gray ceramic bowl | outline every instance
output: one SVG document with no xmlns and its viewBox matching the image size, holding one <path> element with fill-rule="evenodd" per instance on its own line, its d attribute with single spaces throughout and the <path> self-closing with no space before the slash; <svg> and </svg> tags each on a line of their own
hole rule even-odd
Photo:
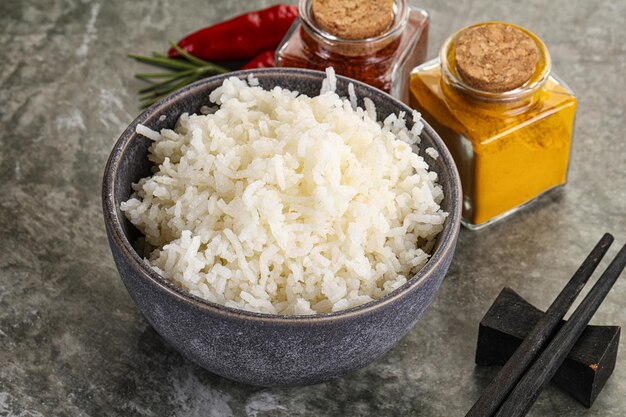
<svg viewBox="0 0 626 417">
<path fill-rule="evenodd" d="M 209 93 L 223 82 L 225 76 L 217 76 L 200 81 L 177 92 L 151 107 L 130 124 L 114 146 L 105 170 L 103 182 L 103 205 L 106 228 L 113 255 L 122 280 L 141 313 L 162 337 L 186 357 L 209 371 L 233 380 L 261 386 L 286 386 L 316 383 L 338 377 L 367 365 L 381 356 L 413 327 L 430 304 L 447 271 L 455 249 L 460 224 L 461 194 L 459 178 L 451 156 L 439 137 L 427 124 L 422 135 L 422 151 L 432 145 L 440 154 L 437 160 L 424 156 L 437 173 L 445 194 L 443 208 L 450 214 L 433 250 L 432 257 L 421 271 L 400 288 L 384 297 L 364 305 L 340 312 L 310 316 L 291 316 L 260 314 L 233 309 L 202 300 L 180 289 L 153 271 L 130 245 L 141 235 L 126 219 L 118 207 L 131 195 L 131 184 L 150 174 L 151 165 L 147 158 L 148 140 L 134 133 L 136 125 L 141 123 L 155 130 L 171 128 L 183 112 L 199 112 L 201 106 L 207 104 Z M 319 93 L 324 74 L 316 71 L 293 69 L 265 69 L 252 71 L 265 89 L 280 86 L 313 96 Z M 353 80 L 357 97 L 369 97 L 376 105 L 379 120 L 393 112 L 406 111 L 410 116 L 410 109 L 385 93 Z M 338 77 L 338 92 L 346 97 L 349 79 Z M 247 77 L 250 71 L 232 73 L 226 76 Z"/>
</svg>

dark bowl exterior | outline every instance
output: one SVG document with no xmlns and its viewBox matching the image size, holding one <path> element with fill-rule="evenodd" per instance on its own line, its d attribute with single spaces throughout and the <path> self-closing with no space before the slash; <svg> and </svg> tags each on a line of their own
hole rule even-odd
<svg viewBox="0 0 626 417">
<path fill-rule="evenodd" d="M 265 89 L 278 86 L 310 95 L 318 95 L 325 74 L 315 71 L 282 68 L 237 72 L 200 81 L 185 88 L 153 106 L 137 118 L 122 135 L 114 147 L 106 167 L 103 182 L 103 207 L 107 234 L 115 262 L 123 282 L 141 313 L 163 338 L 186 357 L 209 371 L 233 380 L 260 386 L 289 386 L 316 383 L 335 378 L 368 365 L 386 352 L 415 325 L 432 301 L 450 265 L 456 244 L 460 226 L 461 192 L 459 177 L 451 157 L 438 135 L 427 124 L 422 135 L 421 154 L 438 174 L 444 190 L 443 207 L 449 214 L 427 265 L 405 285 L 388 295 L 365 305 L 340 312 L 310 316 L 287 316 L 260 314 L 233 309 L 208 302 L 190 295 L 154 272 L 130 245 L 140 234 L 126 219 L 118 206 L 132 194 L 131 184 L 150 174 L 151 165 L 147 158 L 148 140 L 135 133 L 135 126 L 140 123 L 153 129 L 172 128 L 179 116 L 185 112 L 194 113 L 208 103 L 208 94 L 221 84 L 226 76 L 246 77 L 252 72 Z M 411 110 L 403 104 L 378 90 L 358 82 L 338 76 L 337 88 L 338 94 L 347 96 L 348 83 L 352 82 L 361 105 L 363 97 L 369 97 L 376 105 L 379 121 L 391 113 L 403 111 L 410 115 Z M 431 145 L 441 154 L 434 160 L 423 153 Z"/>
</svg>

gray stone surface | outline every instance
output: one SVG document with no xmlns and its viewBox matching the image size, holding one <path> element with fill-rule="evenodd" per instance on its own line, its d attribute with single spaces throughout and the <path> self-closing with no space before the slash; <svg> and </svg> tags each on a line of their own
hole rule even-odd
<svg viewBox="0 0 626 417">
<path fill-rule="evenodd" d="M 495 370 L 476 368 L 472 362 L 478 321 L 503 286 L 508 285 L 539 307 L 545 308 L 603 232 L 612 231 L 618 240 L 608 255 L 614 255 L 626 239 L 626 143 L 624 136 L 626 53 L 626 2 L 590 0 L 527 1 L 425 0 L 420 4 L 432 12 L 431 57 L 448 34 L 463 25 L 484 20 L 505 20 L 524 25 L 542 37 L 551 50 L 556 72 L 570 84 L 580 99 L 569 184 L 564 191 L 553 194 L 500 225 L 476 233 L 463 230 L 454 262 L 433 306 L 408 336 L 378 362 L 343 379 L 319 385 L 288 389 L 264 389 L 240 385 L 207 373 L 187 361 L 163 343 L 137 312 L 117 275 L 106 241 L 100 210 L 100 178 L 108 152 L 125 126 L 138 114 L 136 92 L 141 86 L 131 75 L 141 67 L 124 57 L 127 52 L 147 53 L 164 47 L 167 40 L 225 17 L 272 1 L 155 1 L 2 0 L 0 10 L 0 416 L 70 415 L 75 416 L 266 416 L 385 415 L 443 416 L 464 415 Z M 590 411 L 554 388 L 546 389 L 529 416 L 624 416 L 626 408 L 626 341 L 622 340 L 617 369 Z M 626 324 L 626 280 L 622 277 L 593 320 L 594 324 Z"/>
</svg>

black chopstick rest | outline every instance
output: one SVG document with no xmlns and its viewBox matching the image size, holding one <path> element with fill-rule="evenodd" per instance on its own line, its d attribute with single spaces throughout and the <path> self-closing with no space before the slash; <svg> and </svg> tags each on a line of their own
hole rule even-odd
<svg viewBox="0 0 626 417">
<path fill-rule="evenodd" d="M 527 370 L 496 413 L 496 417 L 520 417 L 525 416 L 536 400 L 544 386 L 552 379 L 593 316 L 626 266 L 626 244 L 620 250 L 616 256 L 580 304 L 546 347 Z"/>
<path fill-rule="evenodd" d="M 596 326 L 589 324 L 553 378 L 552 383 L 569 394 L 587 407 L 591 406 L 611 375 L 615 366 L 619 344 L 620 326 Z M 476 354 L 476 364 L 483 366 L 501 366 L 505 363 L 544 314 L 541 310 L 537 309 L 510 288 L 504 288 L 500 293 L 480 323 Z"/>
<path fill-rule="evenodd" d="M 480 397 L 468 412 L 465 417 L 491 417 L 496 413 L 523 376 L 538 354 L 551 338 L 579 293 L 593 273 L 613 241 L 613 237 L 606 232 L 549 307 L 546 313 L 532 329 L 516 351 L 484 390 Z"/>
</svg>

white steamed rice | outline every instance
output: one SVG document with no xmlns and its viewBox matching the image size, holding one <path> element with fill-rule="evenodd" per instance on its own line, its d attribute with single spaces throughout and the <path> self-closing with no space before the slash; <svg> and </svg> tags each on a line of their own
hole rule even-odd
<svg viewBox="0 0 626 417">
<path fill-rule="evenodd" d="M 405 126 L 404 114 L 389 116 L 383 123 L 377 122 L 374 104 L 366 98 L 365 109 L 357 107 L 353 88 L 349 89 L 350 99 L 340 98 L 335 92 L 335 77 L 331 70 L 320 95 L 313 98 L 277 87 L 269 91 L 262 89 L 252 76 L 246 81 L 231 77 L 210 95 L 211 106 L 203 107 L 201 115 L 182 114 L 174 130 L 154 131 L 139 124 L 137 132 L 153 141 L 148 156 L 155 166 L 153 175 L 133 184 L 135 194 L 120 206 L 130 221 L 145 234 L 147 262 L 160 274 L 197 296 L 227 306 L 258 312 L 302 315 L 336 311 L 366 303 L 398 288 L 423 267 L 447 215 L 439 206 L 444 197 L 435 172 L 429 172 L 427 163 L 411 149 L 418 141 L 422 126 L 418 113 L 413 113 L 414 125 L 410 132 Z"/>
</svg>

